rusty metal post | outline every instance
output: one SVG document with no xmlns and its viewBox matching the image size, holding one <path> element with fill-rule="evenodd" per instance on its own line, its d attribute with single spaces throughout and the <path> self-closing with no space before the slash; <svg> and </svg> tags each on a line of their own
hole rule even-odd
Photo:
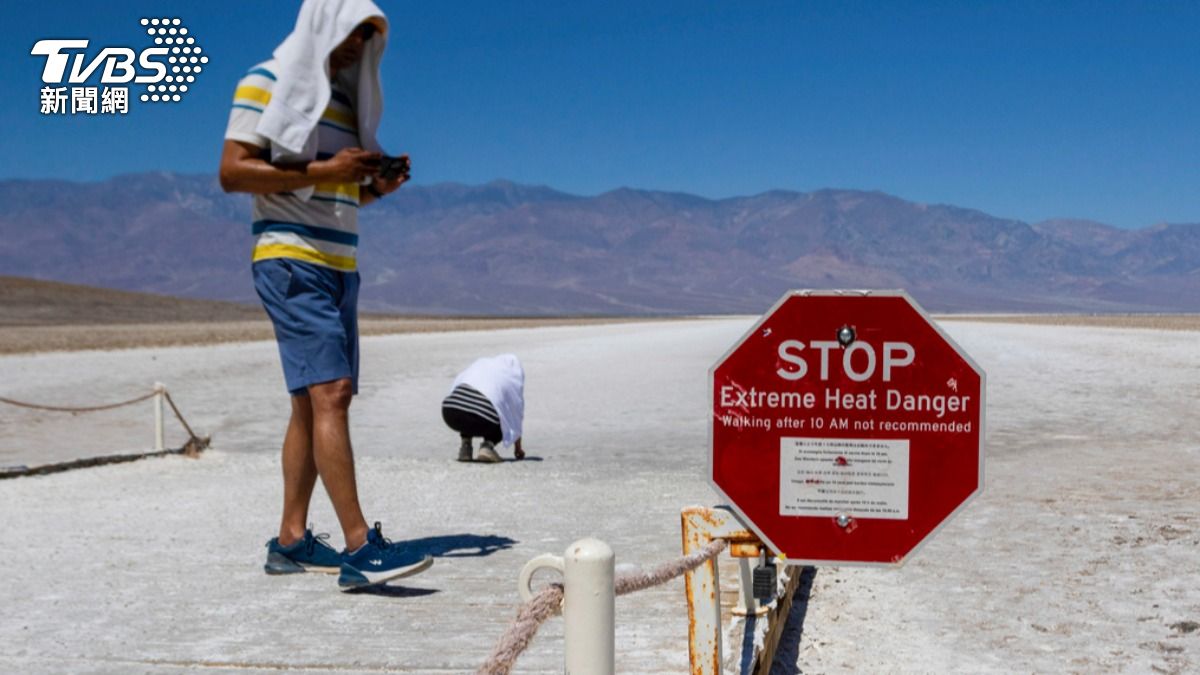
<svg viewBox="0 0 1200 675">
<path fill-rule="evenodd" d="M 684 574 L 688 604 L 690 672 L 694 675 L 720 675 L 722 656 L 722 636 L 718 563 L 715 558 Z M 724 539 L 732 544 L 762 544 L 757 536 L 748 530 L 728 507 L 711 508 L 692 506 L 683 509 L 681 514 L 683 547 L 683 555 L 690 555 L 716 539 Z"/>
</svg>

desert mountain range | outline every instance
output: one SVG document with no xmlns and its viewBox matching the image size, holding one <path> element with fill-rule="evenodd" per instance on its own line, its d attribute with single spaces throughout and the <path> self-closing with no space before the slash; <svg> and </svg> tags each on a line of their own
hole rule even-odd
<svg viewBox="0 0 1200 675">
<path fill-rule="evenodd" d="M 454 184 L 411 186 L 362 211 L 360 255 L 364 310 L 458 314 L 631 314 L 760 313 L 790 288 L 904 288 L 931 311 L 1006 311 L 1151 312 L 1200 311 L 1200 224 L 1163 224 L 1129 230 L 1077 219 L 1026 223 L 955 206 L 914 203 L 885 193 L 829 189 L 806 193 L 785 191 L 715 200 L 681 193 L 620 189 L 585 198 L 548 188 L 499 181 L 477 186 Z M 250 197 L 223 194 L 214 176 L 148 173 L 88 183 L 41 180 L 0 180 L 0 274 L 214 300 L 256 301 L 249 274 Z"/>
</svg>

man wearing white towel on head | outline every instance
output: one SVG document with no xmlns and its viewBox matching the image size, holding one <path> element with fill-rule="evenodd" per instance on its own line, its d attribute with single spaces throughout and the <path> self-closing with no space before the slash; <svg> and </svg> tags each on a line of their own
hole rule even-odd
<svg viewBox="0 0 1200 675">
<path fill-rule="evenodd" d="M 379 522 L 371 530 L 359 504 L 347 412 L 357 388 L 359 365 L 357 306 L 359 279 L 356 262 L 358 209 L 398 189 L 409 177 L 404 171 L 388 180 L 381 177 L 382 152 L 375 135 L 383 111 L 379 69 L 389 28 L 384 14 L 371 0 L 304 0 L 293 31 L 274 51 L 274 58 L 251 68 L 238 83 L 226 132 L 219 175 L 225 191 L 253 193 L 253 274 L 255 287 L 274 326 L 292 411 L 282 447 L 283 505 L 279 534 L 268 541 L 267 574 L 315 571 L 338 573 L 342 589 L 363 588 L 424 570 L 433 558 L 383 538 Z M 346 549 L 339 553 L 306 527 L 309 504 L 318 476 L 328 493 L 343 531 Z"/>
<path fill-rule="evenodd" d="M 524 370 L 518 358 L 511 353 L 477 359 L 455 378 L 450 392 L 443 402 L 442 409 L 443 419 L 450 428 L 460 433 L 461 442 L 458 460 L 464 462 L 477 461 L 497 464 L 502 459 L 495 450 L 495 444 L 502 441 L 506 445 L 513 445 L 516 459 L 523 459 L 525 454 L 522 448 L 522 431 L 524 411 Z M 473 437 L 481 437 L 478 459 L 473 458 Z"/>
</svg>

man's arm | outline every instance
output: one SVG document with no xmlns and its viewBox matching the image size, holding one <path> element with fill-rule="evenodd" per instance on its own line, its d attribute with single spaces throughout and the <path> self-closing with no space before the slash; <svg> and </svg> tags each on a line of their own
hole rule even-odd
<svg viewBox="0 0 1200 675">
<path fill-rule="evenodd" d="M 356 148 L 345 148 L 329 159 L 293 164 L 279 165 L 273 164 L 259 157 L 260 148 L 252 144 L 227 139 L 224 143 L 219 172 L 220 185 L 227 192 L 244 192 L 256 194 L 268 194 L 306 188 L 321 182 L 343 183 L 348 182 L 359 182 L 367 176 L 375 176 L 378 172 L 381 155 Z"/>
</svg>

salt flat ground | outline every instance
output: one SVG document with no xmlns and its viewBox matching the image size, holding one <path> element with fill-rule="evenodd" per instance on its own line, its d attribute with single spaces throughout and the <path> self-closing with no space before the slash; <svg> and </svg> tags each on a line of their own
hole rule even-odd
<svg viewBox="0 0 1200 675">
<path fill-rule="evenodd" d="M 260 570 L 280 499 L 277 450 L 288 406 L 272 343 L 0 356 L 0 396 L 69 405 L 127 398 L 162 380 L 198 431 L 214 434 L 214 448 L 198 460 L 169 458 L 0 482 L 0 527 L 7 545 L 0 562 L 0 672 L 168 673 L 228 669 L 247 672 L 472 672 L 514 615 L 516 575 L 529 558 L 592 535 L 612 543 L 620 563 L 648 566 L 679 555 L 679 507 L 716 499 L 705 481 L 707 368 L 752 322 L 747 318 L 374 337 L 364 339 L 364 379 L 351 415 L 364 505 L 392 539 L 419 540 L 440 557 L 429 571 L 375 596 L 340 594 L 332 577 L 311 574 L 268 579 Z M 901 569 L 821 568 L 786 640 L 776 672 L 1195 672 L 1200 669 L 1200 358 L 1196 332 L 951 322 L 943 326 L 989 373 L 986 491 Z M 527 367 L 527 448 L 533 460 L 492 466 L 455 463 L 456 438 L 441 424 L 438 404 L 455 372 L 479 354 L 518 353 Z M 146 448 L 152 423 L 148 403 L 119 412 L 70 417 L 0 408 L 0 466 Z M 618 672 L 685 672 L 687 631 L 682 581 L 618 599 Z M 518 663 L 517 672 L 561 672 L 561 620 L 550 620 Z M 319 531 L 337 528 L 319 488 L 312 517 Z"/>
</svg>

